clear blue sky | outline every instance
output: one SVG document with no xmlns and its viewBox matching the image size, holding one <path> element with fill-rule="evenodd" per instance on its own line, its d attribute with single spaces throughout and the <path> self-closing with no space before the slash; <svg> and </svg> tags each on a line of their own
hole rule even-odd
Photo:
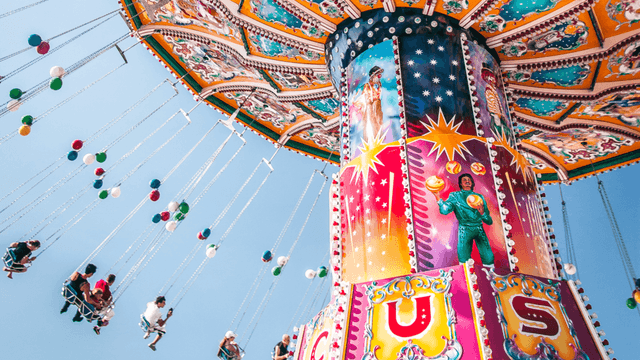
<svg viewBox="0 0 640 360">
<path fill-rule="evenodd" d="M 196 233 L 213 222 L 262 157 L 270 157 L 275 147 L 252 133 L 246 134 L 247 146 L 122 297 L 112 323 L 97 337 L 88 323 L 71 323 L 72 312 L 60 316 L 62 282 L 150 190 L 147 183 L 153 178 L 162 178 L 221 115 L 213 109 L 201 107 L 192 112 L 193 123 L 123 185 L 120 199 L 107 198 L 43 255 L 26 275 L 16 275 L 13 281 L 0 277 L 0 315 L 4 325 L 0 331 L 1 358 L 62 359 L 71 356 L 88 356 L 98 359 L 149 357 L 172 359 L 185 355 L 200 358 L 213 357 L 215 348 L 230 324 L 261 266 L 261 252 L 272 247 L 312 172 L 323 164 L 283 150 L 272 161 L 276 170 L 178 308 L 168 324 L 168 334 L 159 344 L 157 353 L 151 354 L 137 324 L 141 313 L 196 242 Z M 28 137 L 17 137 L 0 146 L 0 160 L 4 170 L 0 179 L 0 198 L 70 150 L 72 140 L 88 137 L 170 75 L 140 44 L 126 53 L 130 63 L 36 124 Z M 619 359 L 632 359 L 634 332 L 640 324 L 637 313 L 626 308 L 625 300 L 630 294 L 594 179 L 586 179 L 565 189 L 584 287 Z M 329 208 L 326 188 L 249 344 L 247 359 L 266 358 L 291 321 L 309 283 L 303 271 L 318 267 L 328 248 Z M 117 8 L 116 1 L 86 2 L 53 0 L 0 21 L 4 37 L 1 57 L 26 47 L 29 34 L 36 33 L 47 38 Z M 162 198 L 156 203 L 148 202 L 93 262 L 99 267 L 97 275 L 102 277 L 149 223 L 153 214 L 161 211 L 226 137 L 227 129 L 218 128 L 160 189 Z M 66 67 L 128 31 L 119 16 L 0 85 L 4 104 L 12 87 L 27 89 L 48 77 L 49 69 L 55 65 Z M 48 90 L 26 103 L 20 110 L 0 118 L 0 137 L 18 128 L 22 114 L 39 115 L 121 63 L 118 53 L 112 50 L 65 79 L 61 91 Z M 637 182 L 638 166 L 603 175 L 626 242 L 639 271 L 638 248 L 634 235 L 640 232 Z M 3 247 L 24 235 L 30 228 L 95 178 L 93 164 L 0 235 Z M 179 108 L 190 109 L 195 103 L 184 87 L 178 87 L 181 94 L 110 150 L 104 168 L 111 166 Z M 166 100 L 173 92 L 166 84 L 148 100 L 80 153 L 97 152 Z M 180 114 L 105 178 L 105 188 L 112 185 L 185 124 Z M 320 177 L 316 177 L 276 255 L 288 252 L 321 185 Z M 78 166 L 81 160 L 66 163 L 21 200 L 0 214 L 1 222 Z M 216 242 L 228 227 L 268 170 L 263 166 L 207 242 Z M 44 240 L 98 195 L 93 189 L 37 236 Z M 563 245 L 561 207 L 556 185 L 546 187 L 559 244 Z M 239 146 L 239 139 L 232 139 L 190 199 L 194 198 Z M 266 275 L 239 330 L 241 335 L 274 277 Z M 1 75 L 40 55 L 31 50 L 0 64 Z M 204 257 L 203 249 L 175 286 L 179 288 Z M 314 305 L 313 313 L 318 311 L 328 289 L 326 283 Z M 10 9 L 30 4 L 36 0 L 11 2 Z M 320 280 L 315 279 L 306 300 L 310 301 Z M 53 47 L 72 37 L 72 33 L 51 43 Z M 0 211 L 11 202 L 11 197 L 0 203 Z M 133 44 L 133 38 L 123 42 L 123 49 Z M 173 300 L 175 287 L 167 297 Z M 329 166 L 327 174 L 337 170 Z"/>
</svg>

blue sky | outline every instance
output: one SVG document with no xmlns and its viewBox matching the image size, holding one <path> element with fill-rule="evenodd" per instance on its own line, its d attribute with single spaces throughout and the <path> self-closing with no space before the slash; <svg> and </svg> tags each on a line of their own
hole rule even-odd
<svg viewBox="0 0 640 360">
<path fill-rule="evenodd" d="M 0 277 L 0 315 L 5 325 L 0 330 L 3 358 L 64 359 L 74 353 L 99 359 L 146 357 L 173 359 L 188 354 L 193 357 L 214 357 L 214 349 L 226 332 L 248 290 L 263 265 L 259 258 L 264 250 L 272 248 L 314 169 L 322 169 L 322 163 L 282 150 L 273 160 L 274 172 L 220 249 L 168 322 L 168 334 L 159 344 L 157 353 L 151 354 L 137 324 L 140 314 L 198 240 L 195 234 L 212 223 L 261 159 L 272 155 L 275 147 L 252 133 L 245 134 L 248 144 L 119 301 L 113 322 L 97 337 L 86 322 L 73 324 L 71 312 L 60 316 L 62 282 L 149 192 L 148 181 L 163 177 L 222 115 L 202 105 L 191 114 L 192 123 L 123 184 L 121 198 L 104 200 L 39 259 L 26 275 L 16 275 L 13 281 Z M 4 169 L 0 178 L 0 198 L 69 151 L 73 140 L 87 138 L 170 75 L 140 44 L 126 53 L 129 63 L 35 125 L 28 137 L 17 137 L 0 146 L 0 162 Z M 626 309 L 625 300 L 630 294 L 594 179 L 586 179 L 565 189 L 584 287 L 619 359 L 633 358 L 632 340 L 640 322 L 636 312 Z M 247 348 L 248 359 L 265 358 L 292 321 L 297 309 L 310 282 L 303 276 L 306 269 L 319 267 L 328 249 L 329 207 L 326 187 Z M 45 39 L 117 8 L 117 2 L 51 1 L 0 20 L 4 35 L 1 57 L 26 47 L 29 34 L 36 33 Z M 163 210 L 230 132 L 219 126 L 160 188 L 161 200 L 147 203 L 94 260 L 102 277 L 150 222 L 152 215 Z M 129 31 L 119 16 L 0 85 L 0 93 L 7 94 L 14 87 L 27 89 L 49 77 L 49 69 L 55 65 L 66 67 Z M 114 49 L 67 77 L 60 91 L 47 90 L 25 104 L 20 110 L 0 118 L 0 137 L 18 128 L 22 115 L 37 116 L 120 64 L 122 60 Z M 640 232 L 637 181 L 638 167 L 630 167 L 603 176 L 636 268 L 639 247 L 633 236 Z M 50 212 L 96 178 L 91 165 L 1 234 L 2 247 L 21 237 Z M 107 169 L 180 108 L 186 111 L 195 105 L 191 95 L 179 85 L 180 94 L 108 151 Z M 166 83 L 145 102 L 80 153 L 97 152 L 159 106 L 174 93 Z M 182 127 L 185 120 L 180 114 L 105 177 L 105 188 L 115 183 Z M 316 176 L 275 257 L 286 253 L 292 245 L 322 183 Z M 67 163 L 0 215 L 1 222 L 80 165 L 80 160 Z M 262 167 L 206 243 L 218 241 L 266 174 L 268 168 Z M 43 240 L 98 196 L 93 188 L 38 236 Z M 190 198 L 195 198 L 241 144 L 233 137 Z M 559 244 L 563 245 L 560 204 L 556 185 L 546 187 Z M 238 332 L 251 331 L 248 323 L 274 277 L 269 274 L 263 280 Z M 0 64 L 2 75 L 39 56 L 33 49 Z M 305 321 L 318 311 L 327 291 L 327 282 L 316 292 L 320 279 L 313 280 L 306 301 L 319 294 Z M 181 287 L 205 255 L 202 249 L 175 287 Z M 19 8 L 35 0 L 12 2 L 11 8 Z M 72 33 L 51 43 L 53 47 L 72 37 Z M 0 211 L 11 202 L 11 196 L 0 203 Z M 134 43 L 132 38 L 123 41 L 123 49 Z M 329 166 L 327 174 L 338 170 Z M 175 289 L 167 297 L 173 300 Z"/>
</svg>

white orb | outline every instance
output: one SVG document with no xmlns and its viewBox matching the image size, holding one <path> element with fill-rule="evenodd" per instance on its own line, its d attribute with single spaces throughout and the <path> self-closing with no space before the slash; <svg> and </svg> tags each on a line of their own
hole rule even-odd
<svg viewBox="0 0 640 360">
<path fill-rule="evenodd" d="M 11 100 L 7 105 L 7 109 L 12 112 L 14 112 L 18 110 L 22 104 L 20 101 L 16 100 Z"/>
<path fill-rule="evenodd" d="M 91 165 L 95 160 L 95 155 L 93 154 L 86 154 L 83 158 L 83 160 L 84 164 L 89 165 Z"/>
<path fill-rule="evenodd" d="M 168 209 L 170 212 L 174 212 L 178 210 L 179 206 L 179 203 L 174 201 L 173 201 L 168 204 Z"/>
<path fill-rule="evenodd" d="M 316 271 L 315 271 L 312 269 L 307 269 L 305 273 L 305 277 L 309 279 L 313 279 L 316 275 Z"/>
<path fill-rule="evenodd" d="M 60 66 L 53 66 L 50 70 L 50 75 L 52 78 L 61 77 L 65 74 L 65 70 Z"/>
<path fill-rule="evenodd" d="M 216 255 L 217 249 L 216 251 L 216 246 L 213 244 L 209 244 L 207 247 L 206 251 L 206 255 L 208 258 L 212 258 Z"/>
<path fill-rule="evenodd" d="M 177 222 L 175 221 L 170 221 L 166 223 L 165 227 L 167 231 L 172 232 L 176 229 L 177 225 Z"/>
<path fill-rule="evenodd" d="M 121 191 L 120 187 L 114 187 L 116 188 L 112 188 L 110 193 L 112 197 L 117 198 L 121 195 Z"/>
<path fill-rule="evenodd" d="M 572 275 L 576 274 L 577 270 L 577 269 L 574 264 L 569 263 L 565 263 L 564 265 L 564 269 L 565 271 L 568 275 Z"/>
<path fill-rule="evenodd" d="M 278 266 L 282 267 L 285 266 L 288 261 L 288 258 L 285 256 L 280 256 L 279 258 L 278 256 L 277 262 Z"/>
</svg>

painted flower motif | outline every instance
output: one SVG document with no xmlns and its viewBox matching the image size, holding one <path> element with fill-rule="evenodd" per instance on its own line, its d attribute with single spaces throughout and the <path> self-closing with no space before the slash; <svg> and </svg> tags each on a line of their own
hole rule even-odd
<svg viewBox="0 0 640 360">
<path fill-rule="evenodd" d="M 377 0 L 357 0 L 359 1 L 361 5 L 365 6 L 369 6 L 369 7 L 373 8 L 373 6 L 379 1 Z"/>
<path fill-rule="evenodd" d="M 506 23 L 502 17 L 498 15 L 493 14 L 487 16 L 480 22 L 479 26 L 481 31 L 485 32 L 490 33 L 500 32 L 504 30 Z"/>
<path fill-rule="evenodd" d="M 325 0 L 320 3 L 319 6 L 321 12 L 326 15 L 333 18 L 341 18 L 343 17 L 343 13 L 335 4 L 335 3 Z"/>
<path fill-rule="evenodd" d="M 515 41 L 504 45 L 500 51 L 502 53 L 509 57 L 518 57 L 524 55 L 527 51 L 527 45 L 521 41 Z"/>
<path fill-rule="evenodd" d="M 447 14 L 457 14 L 467 9 L 469 5 L 468 0 L 448 0 L 443 3 L 443 9 L 447 11 Z"/>
<path fill-rule="evenodd" d="M 605 8 L 609 18 L 618 23 L 615 29 L 616 30 L 620 29 L 623 25 L 627 25 L 630 27 L 634 24 L 640 21 L 640 0 L 609 0 Z"/>
</svg>

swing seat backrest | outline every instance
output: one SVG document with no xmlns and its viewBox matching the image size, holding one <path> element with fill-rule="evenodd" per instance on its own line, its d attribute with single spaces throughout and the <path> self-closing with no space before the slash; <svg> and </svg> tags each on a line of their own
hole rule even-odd
<svg viewBox="0 0 640 360">
<path fill-rule="evenodd" d="M 152 328 L 151 324 L 148 321 L 144 316 L 144 315 L 141 314 L 140 316 L 141 320 L 139 324 L 143 331 L 147 332 L 147 331 L 151 332 L 155 332 Z"/>
<path fill-rule="evenodd" d="M 15 254 L 13 250 L 14 249 L 8 248 L 6 251 L 5 255 L 3 257 L 3 261 L 6 268 L 12 269 L 14 264 L 16 260 Z"/>
<path fill-rule="evenodd" d="M 218 354 L 217 355 L 219 359 L 224 360 L 229 360 L 233 359 L 233 358 L 229 350 L 225 348 L 219 348 Z"/>
<path fill-rule="evenodd" d="M 68 282 L 65 282 L 62 290 L 62 294 L 65 299 L 66 300 L 76 306 L 81 314 L 90 322 L 95 319 L 99 318 L 99 315 L 96 314 L 94 306 L 80 299 L 75 290 L 71 288 Z"/>
</svg>

